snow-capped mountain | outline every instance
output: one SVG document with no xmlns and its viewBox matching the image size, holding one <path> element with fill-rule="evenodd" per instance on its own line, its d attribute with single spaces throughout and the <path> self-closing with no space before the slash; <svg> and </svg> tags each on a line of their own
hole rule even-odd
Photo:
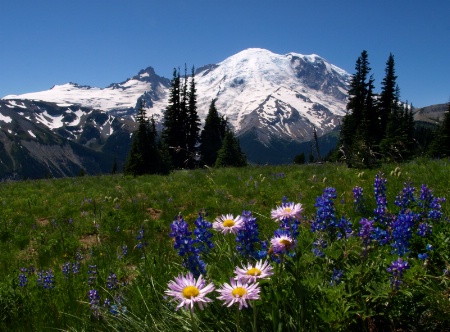
<svg viewBox="0 0 450 332">
<path fill-rule="evenodd" d="M 198 95 L 198 111 L 201 119 L 205 119 L 211 99 L 217 99 L 216 105 L 220 113 L 225 115 L 239 136 L 248 131 L 256 129 L 261 140 L 265 141 L 282 138 L 288 140 L 303 141 L 311 139 L 313 125 L 317 129 L 319 136 L 333 129 L 337 124 L 337 120 L 344 115 L 348 83 L 350 75 L 343 70 L 329 63 L 318 55 L 304 55 L 293 53 L 278 55 L 264 49 L 247 49 L 228 58 L 218 64 L 201 67 L 196 72 L 196 84 Z M 62 104 L 74 104 L 89 108 L 98 109 L 116 114 L 132 114 L 140 97 L 144 97 L 147 102 L 148 114 L 154 114 L 157 121 L 161 119 L 164 110 L 167 105 L 168 91 L 170 87 L 169 79 L 158 76 L 150 66 L 137 75 L 121 83 L 116 83 L 104 88 L 82 86 L 72 83 L 57 85 L 49 90 L 19 95 L 8 95 L 3 99 L 21 99 L 42 100 Z"/>
<path fill-rule="evenodd" d="M 221 114 L 225 115 L 241 141 L 241 145 L 249 160 L 255 162 L 291 162 L 293 155 L 302 152 L 297 145 L 312 139 L 314 127 L 319 137 L 332 131 L 337 125 L 345 110 L 350 75 L 317 55 L 305 55 L 294 53 L 279 55 L 264 49 L 251 48 L 238 53 L 217 64 L 206 65 L 197 69 L 195 79 L 197 91 L 197 110 L 202 121 L 206 117 L 211 101 L 216 98 L 216 107 Z M 120 83 L 114 83 L 104 88 L 84 86 L 73 83 L 57 85 L 45 91 L 6 96 L 2 99 L 18 102 L 22 100 L 51 102 L 62 108 L 70 108 L 75 114 L 77 107 L 100 110 L 112 116 L 131 117 L 135 114 L 139 98 L 144 98 L 147 106 L 147 115 L 154 115 L 156 122 L 161 122 L 167 104 L 170 87 L 170 80 L 156 74 L 151 66 L 132 77 Z M 55 122 L 62 121 L 61 126 L 70 124 L 68 119 L 65 123 L 59 114 L 60 119 L 47 120 L 48 127 L 54 131 Z M 0 128 L 3 121 L 0 114 Z"/>
<path fill-rule="evenodd" d="M 78 106 L 57 105 L 53 103 L 40 101 L 7 99 L 9 100 L 0 100 L 0 178 L 40 178 L 46 176 L 56 177 L 69 176 L 75 176 L 81 172 L 92 174 L 106 173 L 110 171 L 115 159 L 118 166 L 122 165 L 128 151 L 130 140 L 130 132 L 134 130 L 135 123 L 122 117 L 117 117 L 102 111 Z"/>
</svg>

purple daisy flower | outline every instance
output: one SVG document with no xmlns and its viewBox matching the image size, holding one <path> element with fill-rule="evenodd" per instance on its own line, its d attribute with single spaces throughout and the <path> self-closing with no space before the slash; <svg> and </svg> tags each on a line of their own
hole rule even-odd
<svg viewBox="0 0 450 332">
<path fill-rule="evenodd" d="M 260 260 L 254 264 L 248 263 L 246 267 L 241 268 L 237 266 L 235 270 L 236 275 L 235 280 L 240 280 L 243 282 L 255 282 L 259 279 L 265 279 L 270 277 L 273 273 L 273 269 L 267 260 L 265 261 Z"/>
<path fill-rule="evenodd" d="M 301 218 L 301 214 L 303 211 L 302 204 L 298 203 L 296 204 L 292 202 L 288 203 L 284 203 L 280 206 L 277 206 L 276 209 L 275 209 L 271 211 L 271 215 L 272 219 L 279 221 L 286 218 Z"/>
<path fill-rule="evenodd" d="M 222 286 L 218 291 L 221 295 L 217 298 L 224 301 L 224 305 L 226 305 L 229 307 L 235 303 L 239 304 L 239 311 L 244 307 L 248 307 L 247 301 L 256 300 L 260 298 L 260 289 L 258 283 L 246 283 L 239 280 L 235 280 L 231 278 L 230 280 L 230 284 L 226 283 L 222 285 Z"/>
<path fill-rule="evenodd" d="M 220 231 L 224 234 L 232 233 L 235 234 L 244 227 L 244 219 L 240 216 L 235 217 L 231 214 L 225 214 L 227 215 L 223 215 L 216 218 L 214 223 L 213 224 L 213 228 L 218 231 Z"/>
<path fill-rule="evenodd" d="M 180 302 L 176 308 L 176 310 L 184 306 L 187 311 L 189 307 L 192 312 L 196 302 L 202 311 L 205 304 L 213 301 L 205 296 L 214 290 L 214 286 L 212 283 L 208 284 L 204 281 L 201 274 L 198 279 L 195 279 L 192 273 L 188 272 L 185 276 L 181 274 L 173 280 L 169 282 L 168 287 L 169 289 L 164 292 L 171 297 Z"/>
</svg>

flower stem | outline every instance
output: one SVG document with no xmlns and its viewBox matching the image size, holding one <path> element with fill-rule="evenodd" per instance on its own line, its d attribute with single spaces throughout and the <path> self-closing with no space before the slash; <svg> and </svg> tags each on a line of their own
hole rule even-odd
<svg viewBox="0 0 450 332">
<path fill-rule="evenodd" d="M 194 315 L 193 310 L 188 310 L 190 311 L 191 323 L 191 328 L 193 332 L 198 332 L 198 327 L 195 321 L 195 319 Z"/>
</svg>

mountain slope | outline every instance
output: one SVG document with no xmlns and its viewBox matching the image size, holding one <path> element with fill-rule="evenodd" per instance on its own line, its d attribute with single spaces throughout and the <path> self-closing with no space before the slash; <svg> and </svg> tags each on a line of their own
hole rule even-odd
<svg viewBox="0 0 450 332">
<path fill-rule="evenodd" d="M 119 165 L 123 164 L 130 142 L 130 132 L 134 127 L 134 123 L 124 119 L 115 117 L 104 112 L 80 107 L 62 107 L 52 103 L 26 100 L 0 100 L 0 178 L 32 178 L 74 176 L 82 172 L 93 174 L 109 173 L 115 158 Z M 120 138 L 120 144 L 116 143 Z"/>
<path fill-rule="evenodd" d="M 195 78 L 197 91 L 197 110 L 202 122 L 206 117 L 211 101 L 215 99 L 219 113 L 226 116 L 241 142 L 251 162 L 285 162 L 298 153 L 295 146 L 312 139 L 315 128 L 319 137 L 334 130 L 345 112 L 350 75 L 343 70 L 329 63 L 318 55 L 305 55 L 294 53 L 279 55 L 263 49 L 252 48 L 242 51 L 217 64 L 206 65 L 197 69 Z M 70 129 L 70 116 L 78 119 L 77 108 L 101 112 L 96 116 L 128 119 L 132 119 L 136 112 L 138 99 L 143 98 L 146 102 L 148 116 L 153 115 L 158 125 L 161 123 L 168 98 L 170 86 L 170 80 L 156 74 L 153 68 L 149 67 L 121 83 L 114 83 L 105 88 L 99 88 L 68 83 L 63 85 L 56 85 L 49 90 L 18 95 L 8 95 L 2 100 L 19 103 L 54 103 L 54 108 L 70 108 L 69 112 L 62 114 L 52 123 L 46 122 L 46 115 L 35 110 L 36 116 L 41 118 L 40 124 L 45 125 L 53 132 L 76 143 L 96 149 L 105 142 L 106 135 L 97 133 L 98 130 L 105 132 L 109 130 L 108 123 L 104 126 L 94 123 L 95 131 L 87 124 L 78 125 L 83 129 L 84 136 Z M 261 146 L 262 155 L 253 157 L 254 153 L 249 148 L 256 145 Z M 60 127 L 54 128 L 58 120 L 62 123 Z M 277 154 L 286 158 L 273 158 Z"/>
</svg>

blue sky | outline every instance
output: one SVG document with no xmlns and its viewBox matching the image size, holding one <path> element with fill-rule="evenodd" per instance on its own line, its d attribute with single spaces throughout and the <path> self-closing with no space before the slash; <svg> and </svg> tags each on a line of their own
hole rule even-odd
<svg viewBox="0 0 450 332">
<path fill-rule="evenodd" d="M 159 75 L 171 78 L 174 67 L 199 67 L 206 64 L 217 63 L 242 50 L 255 47 L 267 49 L 278 54 L 293 52 L 304 54 L 317 54 L 353 75 L 356 60 L 363 50 L 367 50 L 377 89 L 384 76 L 385 65 L 390 53 L 394 54 L 396 72 L 402 100 L 407 100 L 417 107 L 449 102 L 450 98 L 450 0 L 444 0 L 249 0 L 25 0 L 4 0 L 0 5 L 0 96 L 45 90 L 55 85 L 69 82 L 100 87 L 123 81 L 151 65 Z"/>
</svg>

